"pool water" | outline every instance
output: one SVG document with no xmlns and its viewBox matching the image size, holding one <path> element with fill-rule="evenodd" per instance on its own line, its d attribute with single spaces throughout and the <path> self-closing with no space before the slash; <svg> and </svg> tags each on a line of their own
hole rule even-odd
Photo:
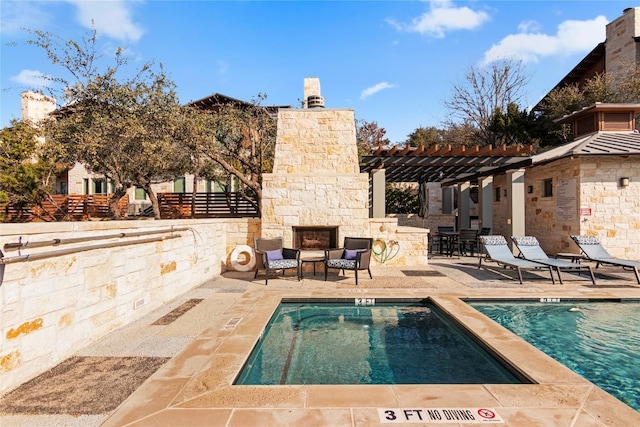
<svg viewBox="0 0 640 427">
<path fill-rule="evenodd" d="M 492 383 L 511 384 L 523 382 L 467 335 L 433 305 L 427 301 L 416 303 L 377 303 L 373 306 L 359 306 L 351 303 L 282 302 L 276 310 L 235 383 L 243 385 L 254 384 L 477 384 Z"/>
<path fill-rule="evenodd" d="M 544 303 L 536 302 L 482 302 L 466 301 L 473 307 L 521 337 L 555 359 L 633 408 L 640 412 L 640 302 L 598 302 L 576 301 Z"/>
</svg>

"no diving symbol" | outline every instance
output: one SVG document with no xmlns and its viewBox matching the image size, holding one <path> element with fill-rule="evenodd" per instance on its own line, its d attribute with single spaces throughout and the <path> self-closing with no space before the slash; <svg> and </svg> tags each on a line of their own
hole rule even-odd
<svg viewBox="0 0 640 427">
<path fill-rule="evenodd" d="M 481 409 L 483 408 L 477 410 L 477 412 L 479 416 L 485 419 L 494 419 L 496 415 L 495 414 L 494 412 L 488 409 Z"/>
</svg>

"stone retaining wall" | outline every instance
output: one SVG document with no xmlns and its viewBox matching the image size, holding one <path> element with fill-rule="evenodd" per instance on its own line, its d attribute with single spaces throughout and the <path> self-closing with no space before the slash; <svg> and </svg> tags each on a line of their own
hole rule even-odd
<svg viewBox="0 0 640 427">
<path fill-rule="evenodd" d="M 259 219 L 212 220 L 67 222 L 55 223 L 3 224 L 0 242 L 6 264 L 0 264 L 0 392 L 6 391 L 51 368 L 77 351 L 112 331 L 133 321 L 193 288 L 217 276 L 230 267 L 229 255 L 235 246 L 252 242 L 253 236 L 260 234 Z M 6 243 L 49 242 L 62 238 L 61 244 L 42 247 L 25 247 L 19 251 L 5 249 Z M 19 256 L 47 254 L 52 255 L 42 259 L 18 260 Z M 63 241 L 74 238 L 93 238 L 87 241 L 67 244 Z M 186 230 L 175 232 L 176 238 L 168 238 L 172 227 Z M 145 235 L 120 237 L 121 233 L 141 233 Z M 155 238 L 165 239 L 144 243 L 135 243 Z M 75 247 L 77 252 L 61 253 Z M 102 247 L 109 244 L 122 246 Z"/>
</svg>

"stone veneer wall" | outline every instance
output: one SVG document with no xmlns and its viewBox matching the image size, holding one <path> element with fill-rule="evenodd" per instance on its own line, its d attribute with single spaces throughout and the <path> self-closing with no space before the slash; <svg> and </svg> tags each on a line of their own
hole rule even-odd
<svg viewBox="0 0 640 427">
<path fill-rule="evenodd" d="M 525 175 L 525 189 L 529 186 L 533 186 L 533 193 L 529 194 L 525 191 L 526 203 L 526 233 L 537 237 L 545 251 L 550 254 L 561 252 L 578 252 L 578 248 L 570 239 L 571 234 L 597 235 L 605 248 L 614 256 L 636 260 L 640 260 L 640 163 L 637 156 L 625 158 L 617 156 L 585 156 L 578 158 L 566 158 L 547 164 L 527 169 Z M 558 217 L 557 206 L 558 184 L 568 180 L 574 180 L 576 187 L 576 203 L 574 215 L 564 218 Z M 542 197 L 542 180 L 551 178 L 553 182 L 554 197 Z M 630 184 L 626 189 L 619 186 L 619 177 L 630 177 Z M 579 209 L 590 210 L 590 215 L 586 212 Z"/>
<path fill-rule="evenodd" d="M 104 236 L 187 227 L 188 231 L 177 232 L 181 237 L 160 241 L 107 248 L 96 248 L 41 259 L 9 263 L 0 266 L 0 394 L 51 368 L 82 348 L 113 330 L 132 322 L 178 296 L 219 275 L 230 266 L 229 255 L 238 244 L 252 244 L 253 237 L 260 235 L 260 219 L 205 219 L 201 220 L 161 220 L 2 224 L 0 243 L 5 258 L 17 257 L 18 252 L 4 249 L 5 243 L 26 242 L 48 242 L 57 239 Z M 19 254 L 32 255 L 76 247 L 83 248 L 108 243 L 132 242 L 153 237 L 167 237 L 168 232 L 136 237 L 120 237 L 36 248 L 25 248 Z M 141 299 L 144 303 L 135 307 Z"/>
<path fill-rule="evenodd" d="M 592 216 L 580 216 L 580 234 L 598 236 L 604 246 L 612 256 L 635 260 L 640 260 L 640 155 L 626 157 L 616 156 L 580 157 L 580 208 L 591 208 Z M 628 187 L 624 188 L 620 187 L 619 182 L 620 177 L 628 177 L 630 182 Z"/>
<path fill-rule="evenodd" d="M 368 196 L 369 180 L 368 174 L 359 172 L 357 149 L 355 141 L 355 123 L 353 110 L 316 108 L 318 109 L 281 109 L 278 115 L 278 129 L 273 173 L 263 175 L 262 221 L 262 233 L 264 237 L 283 237 L 286 245 L 292 245 L 293 226 L 339 226 L 339 242 L 346 236 L 369 236 L 369 200 Z"/>
<path fill-rule="evenodd" d="M 606 70 L 607 74 L 612 76 L 617 79 L 621 73 L 627 73 L 628 68 L 637 66 L 640 62 L 640 58 L 636 39 L 640 34 L 640 7 L 630 7 L 625 9 L 622 15 L 606 25 L 606 47 L 605 52 Z"/>
</svg>

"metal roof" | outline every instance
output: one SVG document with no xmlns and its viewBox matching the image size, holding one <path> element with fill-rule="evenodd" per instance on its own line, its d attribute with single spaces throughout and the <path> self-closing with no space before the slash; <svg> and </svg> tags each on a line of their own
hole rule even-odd
<svg viewBox="0 0 640 427">
<path fill-rule="evenodd" d="M 369 173 L 377 169 L 385 169 L 385 182 L 440 182 L 444 184 L 473 180 L 480 176 L 488 175 L 490 171 L 509 169 L 529 158 L 527 155 L 531 153 L 533 147 L 509 146 L 501 146 L 494 149 L 491 145 L 471 148 L 463 147 L 451 148 L 450 144 L 445 146 L 434 146 L 428 149 L 421 147 L 386 147 L 380 148 L 370 155 L 362 157 L 360 164 L 360 171 Z"/>
<path fill-rule="evenodd" d="M 570 156 L 605 155 L 640 155 L 640 133 L 630 132 L 608 132 L 610 131 L 591 134 L 578 139 L 570 143 L 560 146 L 539 154 L 532 156 L 532 164 L 536 164 L 548 162 Z"/>
</svg>

